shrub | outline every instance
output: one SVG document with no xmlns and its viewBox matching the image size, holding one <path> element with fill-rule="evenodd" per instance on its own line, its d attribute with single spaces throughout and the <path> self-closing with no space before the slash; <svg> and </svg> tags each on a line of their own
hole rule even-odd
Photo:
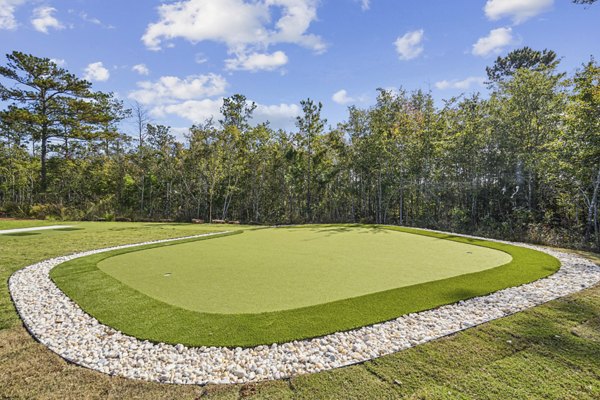
<svg viewBox="0 0 600 400">
<path fill-rule="evenodd" d="M 53 204 L 35 204 L 30 208 L 29 212 L 29 216 L 38 219 L 61 220 L 63 219 L 64 211 L 64 206 L 60 204 Z"/>
</svg>

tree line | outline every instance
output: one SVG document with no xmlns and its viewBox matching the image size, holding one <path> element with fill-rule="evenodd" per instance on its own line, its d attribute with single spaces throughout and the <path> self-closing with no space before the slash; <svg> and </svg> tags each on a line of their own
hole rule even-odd
<svg viewBox="0 0 600 400">
<path fill-rule="evenodd" d="M 430 92 L 379 89 L 375 105 L 365 108 L 349 107 L 346 121 L 330 128 L 322 115 L 322 104 L 309 99 L 303 101 L 294 131 L 275 130 L 267 123 L 253 123 L 254 104 L 239 94 L 224 99 L 220 120 L 209 120 L 191 127 L 183 140 L 176 140 L 169 127 L 150 123 L 147 110 L 137 103 L 130 109 L 110 93 L 93 91 L 90 83 L 79 78 L 49 60 L 15 51 L 7 56 L 7 64 L 0 67 L 0 97 L 5 107 L 0 113 L 0 211 L 7 215 L 82 220 L 238 220 L 245 223 L 268 224 L 354 222 L 413 226 L 480 234 L 495 237 L 600 249 L 598 209 L 600 186 L 600 67 L 592 57 L 570 76 L 560 70 L 559 57 L 550 50 L 538 51 L 525 47 L 498 58 L 487 70 L 489 94 L 458 95 L 437 106 Z M 134 119 L 137 130 L 135 137 L 123 134 L 120 127 L 125 119 Z"/>
</svg>

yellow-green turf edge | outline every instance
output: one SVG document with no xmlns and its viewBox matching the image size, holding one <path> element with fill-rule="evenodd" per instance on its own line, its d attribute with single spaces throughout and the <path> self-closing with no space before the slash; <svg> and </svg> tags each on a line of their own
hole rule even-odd
<svg viewBox="0 0 600 400">
<path fill-rule="evenodd" d="M 137 291 L 98 269 L 96 265 L 103 259 L 124 253 L 197 240 L 215 240 L 233 234 L 244 233 L 239 231 L 226 234 L 118 250 L 80 258 L 63 263 L 51 270 L 50 276 L 57 286 L 84 310 L 104 324 L 143 340 L 176 344 L 181 343 L 188 346 L 206 346 L 249 347 L 263 344 L 280 343 L 321 336 L 335 332 L 349 330 L 393 319 L 405 314 L 434 308 L 466 299 L 491 293 L 505 288 L 528 283 L 553 274 L 560 268 L 560 261 L 546 253 L 522 247 L 453 235 L 403 227 L 380 226 L 380 228 L 427 236 L 485 247 L 506 252 L 512 256 L 512 261 L 499 267 L 477 272 L 313 306 L 289 310 L 256 314 L 211 314 L 187 310 L 161 302 Z"/>
</svg>

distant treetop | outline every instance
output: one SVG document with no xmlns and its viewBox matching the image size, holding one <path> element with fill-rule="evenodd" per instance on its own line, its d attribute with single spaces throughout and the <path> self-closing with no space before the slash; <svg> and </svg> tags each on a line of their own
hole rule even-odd
<svg viewBox="0 0 600 400">
<path fill-rule="evenodd" d="M 538 70 L 553 69 L 558 65 L 559 61 L 555 52 L 551 50 L 545 49 L 541 51 L 534 50 L 528 47 L 522 47 L 524 48 L 513 50 L 504 57 L 498 57 L 491 67 L 486 67 L 486 72 L 490 82 L 497 82 L 502 81 L 516 73 L 516 71 L 523 68 L 533 70 Z"/>
</svg>

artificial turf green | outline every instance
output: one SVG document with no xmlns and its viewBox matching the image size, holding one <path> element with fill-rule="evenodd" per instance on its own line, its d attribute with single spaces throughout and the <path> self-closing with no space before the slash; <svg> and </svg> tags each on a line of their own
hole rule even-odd
<svg viewBox="0 0 600 400">
<path fill-rule="evenodd" d="M 386 227 L 387 229 L 465 244 L 470 244 L 509 253 L 513 260 L 501 266 L 480 271 L 388 290 L 311 306 L 280 311 L 249 314 L 227 314 L 198 312 L 171 305 L 153 298 L 138 291 L 100 270 L 97 265 L 110 257 L 160 246 L 154 245 L 145 248 L 127 249 L 95 255 L 70 261 L 51 270 L 51 276 L 59 287 L 85 310 L 103 323 L 142 339 L 198 346 L 250 346 L 302 339 L 350 329 L 391 319 L 403 314 L 432 308 L 538 279 L 551 274 L 560 267 L 558 260 L 544 253 L 516 246 L 408 228 Z M 209 240 L 226 242 L 235 238 L 223 237 Z M 182 244 L 170 245 L 175 249 Z"/>
<path fill-rule="evenodd" d="M 193 311 L 228 314 L 270 312 L 311 306 L 480 271 L 508 263 L 512 259 L 507 253 L 493 249 L 430 237 L 374 227 L 317 227 L 309 229 L 281 228 L 261 229 L 217 240 L 207 240 L 132 252 L 108 258 L 98 263 L 98 268 L 130 287 L 157 300 Z"/>
</svg>

